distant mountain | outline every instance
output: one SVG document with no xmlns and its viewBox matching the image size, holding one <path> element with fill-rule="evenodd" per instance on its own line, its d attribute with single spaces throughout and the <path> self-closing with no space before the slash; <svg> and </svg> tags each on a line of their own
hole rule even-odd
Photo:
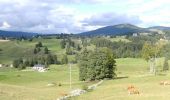
<svg viewBox="0 0 170 100">
<path fill-rule="evenodd" d="M 108 26 L 94 30 L 86 32 L 80 33 L 80 35 L 126 35 L 135 33 L 144 32 L 152 32 L 148 29 L 139 27 L 129 24 L 117 24 L 119 25 L 109 26 Z"/>
<path fill-rule="evenodd" d="M 165 31 L 170 31 L 170 27 L 158 26 L 153 26 L 155 27 L 150 27 L 147 29 L 155 29 Z"/>
<path fill-rule="evenodd" d="M 27 32 L 23 32 L 13 31 L 6 31 L 0 30 L 0 37 L 13 37 L 17 38 L 22 37 L 29 37 L 27 38 L 32 37 L 38 35 L 37 33 L 33 33 L 29 32 L 31 33 Z"/>
</svg>

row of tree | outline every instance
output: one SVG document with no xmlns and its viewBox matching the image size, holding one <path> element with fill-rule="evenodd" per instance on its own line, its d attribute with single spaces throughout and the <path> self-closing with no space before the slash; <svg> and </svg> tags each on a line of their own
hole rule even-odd
<svg viewBox="0 0 170 100">
<path fill-rule="evenodd" d="M 141 42 L 124 42 L 120 41 L 116 42 L 113 42 L 108 39 L 102 38 L 93 38 L 91 41 L 92 44 L 96 45 L 96 47 L 106 47 L 112 49 L 112 50 L 115 54 L 117 59 L 118 58 L 122 58 L 131 57 L 135 58 L 140 57 L 140 53 L 142 49 L 143 43 Z"/>
<path fill-rule="evenodd" d="M 25 68 L 28 66 L 30 67 L 35 65 L 38 64 L 42 64 L 46 66 L 50 65 L 51 64 L 58 64 L 59 62 L 56 55 L 49 54 L 47 55 L 41 55 L 35 56 L 28 58 L 23 58 L 15 59 L 13 62 L 13 66 L 16 68 L 24 69 Z"/>
<path fill-rule="evenodd" d="M 68 55 L 72 55 L 76 53 L 75 50 L 78 51 L 82 50 L 81 49 L 81 48 L 80 44 L 76 43 L 69 38 L 67 38 L 62 40 L 61 40 L 60 44 L 61 48 L 66 50 L 66 54 Z"/>
<path fill-rule="evenodd" d="M 40 52 L 41 52 L 41 50 L 43 46 L 44 45 L 40 42 L 39 41 L 36 45 L 35 43 L 35 49 L 34 47 L 33 53 L 36 54 Z M 47 47 L 45 45 L 43 52 L 45 54 L 49 54 L 49 51 Z"/>
</svg>

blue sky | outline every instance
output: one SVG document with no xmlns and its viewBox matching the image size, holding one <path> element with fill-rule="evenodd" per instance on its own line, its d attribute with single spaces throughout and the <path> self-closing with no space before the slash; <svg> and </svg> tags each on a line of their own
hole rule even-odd
<svg viewBox="0 0 170 100">
<path fill-rule="evenodd" d="M 157 26 L 161 25 L 162 26 L 170 26 L 170 1 L 168 0 L 0 0 L 0 30 L 4 30 L 25 31 L 30 32 L 53 33 L 59 33 L 63 32 L 70 33 L 77 33 L 94 29 L 110 25 L 125 23 L 130 23 L 139 26 L 144 27 Z"/>
</svg>

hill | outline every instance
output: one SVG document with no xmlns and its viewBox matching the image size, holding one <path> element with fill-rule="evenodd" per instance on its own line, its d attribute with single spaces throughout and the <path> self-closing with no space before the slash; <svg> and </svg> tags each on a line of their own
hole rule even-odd
<svg viewBox="0 0 170 100">
<path fill-rule="evenodd" d="M 29 37 L 27 38 L 32 37 L 38 35 L 37 33 L 21 32 L 17 31 L 6 31 L 0 30 L 0 37 L 16 37 L 14 38 L 23 37 Z"/>
<path fill-rule="evenodd" d="M 155 27 L 150 27 L 147 29 L 155 29 L 165 31 L 170 31 L 170 27 L 158 26 L 153 26 Z"/>
<path fill-rule="evenodd" d="M 119 25 L 109 26 L 108 26 L 94 30 L 86 32 L 80 33 L 80 35 L 127 35 L 135 33 L 147 32 L 151 32 L 149 29 L 138 27 L 134 25 L 128 24 L 117 24 Z"/>
</svg>

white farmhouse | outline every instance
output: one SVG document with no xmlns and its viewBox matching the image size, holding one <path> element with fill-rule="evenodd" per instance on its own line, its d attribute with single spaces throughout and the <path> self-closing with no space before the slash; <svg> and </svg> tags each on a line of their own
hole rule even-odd
<svg viewBox="0 0 170 100">
<path fill-rule="evenodd" d="M 35 65 L 34 65 L 32 69 L 39 72 L 45 72 L 46 70 L 45 65 L 39 64 Z"/>
</svg>

